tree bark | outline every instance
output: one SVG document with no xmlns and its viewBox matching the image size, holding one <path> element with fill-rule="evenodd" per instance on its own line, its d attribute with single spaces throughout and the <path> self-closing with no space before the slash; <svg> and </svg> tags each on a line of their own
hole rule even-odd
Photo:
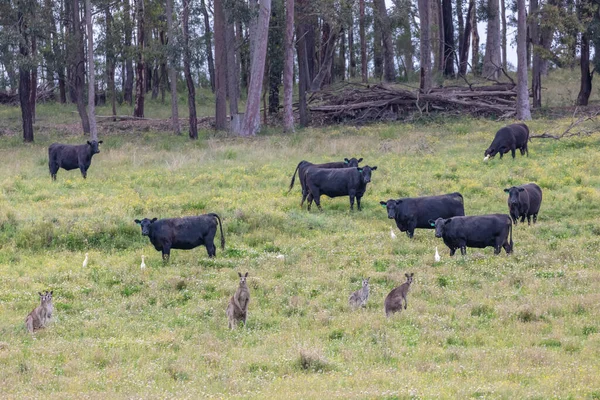
<svg viewBox="0 0 600 400">
<path fill-rule="evenodd" d="M 339 54 L 337 60 L 336 72 L 335 74 L 339 79 L 340 81 L 344 81 L 346 76 L 346 32 L 343 28 L 340 35 L 340 39 Z"/>
<path fill-rule="evenodd" d="M 529 3 L 529 29 L 533 50 L 532 75 L 532 84 L 533 104 L 533 108 L 541 108 L 541 57 L 537 48 L 540 43 L 539 20 L 539 11 L 538 0 L 530 0 Z"/>
<path fill-rule="evenodd" d="M 379 24 L 381 29 L 381 35 L 383 46 L 384 76 L 384 80 L 388 82 L 393 82 L 396 78 L 396 74 L 394 62 L 394 51 L 390 21 L 386 9 L 385 0 L 375 0 L 377 13 L 378 13 Z"/>
<path fill-rule="evenodd" d="M 24 142 L 34 142 L 33 123 L 31 111 L 30 96 L 31 74 L 29 64 L 28 62 L 22 62 L 19 67 L 19 95 L 23 126 L 23 136 Z M 25 21 L 26 10 L 18 9 L 18 27 L 21 38 L 19 41 L 19 49 L 20 53 L 23 58 L 29 58 L 29 49 L 28 28 Z M 23 7 L 22 3 L 18 2 L 18 6 Z"/>
<path fill-rule="evenodd" d="M 463 9 L 463 0 L 456 0 L 456 10 L 458 25 L 458 47 L 459 45 L 457 56 L 460 60 L 460 56 L 464 50 L 462 48 L 464 40 L 463 38 L 464 36 L 465 25 Z"/>
<path fill-rule="evenodd" d="M 95 66 L 93 54 L 94 54 L 93 41 L 93 36 L 91 4 L 91 0 L 86 0 L 85 7 L 86 24 L 88 41 L 88 48 L 87 52 L 88 56 L 88 114 L 90 126 L 90 137 L 92 141 L 97 141 L 98 139 L 95 110 Z"/>
<path fill-rule="evenodd" d="M 215 0 L 214 5 L 214 29 L 215 51 L 215 96 L 216 100 L 215 107 L 215 126 L 216 130 L 223 130 L 227 129 L 227 102 L 226 104 L 227 90 L 226 86 L 227 82 L 226 55 L 225 30 L 225 20 L 223 0 Z"/>
<path fill-rule="evenodd" d="M 355 54 L 354 31 L 354 24 L 352 21 L 348 31 L 348 41 L 349 63 L 349 74 L 350 78 L 356 78 L 356 58 Z M 353 16 L 351 14 L 351 22 Z"/>
<path fill-rule="evenodd" d="M 189 138 L 195 141 L 198 137 L 195 98 L 195 86 L 192 78 L 190 66 L 191 62 L 191 51 L 189 43 L 189 26 L 190 4 L 190 0 L 183 0 L 183 14 L 182 19 L 184 47 L 184 71 L 188 92 L 189 127 Z"/>
<path fill-rule="evenodd" d="M 171 110 L 172 128 L 175 134 L 181 135 L 181 131 L 179 122 L 178 109 L 177 81 L 176 62 L 175 51 L 174 47 L 175 43 L 175 31 L 173 25 L 173 0 L 167 0 L 166 5 L 167 23 L 168 39 L 167 41 L 168 49 L 167 53 L 169 57 L 168 60 L 168 71 L 170 84 L 171 102 Z"/>
<path fill-rule="evenodd" d="M 293 74 L 294 64 L 293 59 L 294 37 L 294 0 L 286 0 L 285 38 L 284 47 L 284 66 L 283 75 L 284 97 L 283 124 L 284 132 L 289 133 L 294 132 L 294 125 L 293 110 L 292 106 L 293 102 Z"/>
<path fill-rule="evenodd" d="M 479 51 L 479 46 L 480 38 L 478 33 L 477 20 L 477 11 L 473 8 L 471 25 L 472 27 L 472 41 L 471 45 L 472 51 L 472 62 L 471 62 L 473 74 L 477 76 L 482 72 L 479 65 L 480 56 Z"/>
<path fill-rule="evenodd" d="M 367 63 L 368 63 L 367 56 L 366 38 L 365 27 L 365 0 L 359 0 L 360 15 L 359 16 L 359 30 L 361 53 L 361 75 L 363 84 L 368 82 Z"/>
<path fill-rule="evenodd" d="M 507 26 L 506 17 L 505 0 L 500 0 L 501 20 L 502 33 L 501 34 L 502 61 L 502 66 L 506 72 L 508 70 L 507 51 Z"/>
<path fill-rule="evenodd" d="M 138 45 L 136 70 L 137 74 L 136 79 L 136 93 L 135 106 L 133 116 L 142 118 L 144 117 L 145 87 L 145 80 L 146 71 L 144 55 L 145 43 L 145 17 L 144 0 L 137 0 L 136 10 L 137 14 L 137 35 Z"/>
<path fill-rule="evenodd" d="M 323 57 L 321 65 L 319 71 L 311 83 L 310 90 L 312 91 L 316 91 L 320 90 L 323 86 L 326 79 L 330 74 L 334 54 L 335 46 L 337 39 L 337 32 L 329 32 L 328 40 L 321 45 L 324 47 L 323 52 Z"/>
<path fill-rule="evenodd" d="M 32 115 L 32 121 L 35 125 L 36 108 L 37 86 L 37 64 L 31 70 L 30 100 L 30 111 Z M 31 41 L 31 53 L 34 60 L 37 55 L 37 42 L 36 37 L 32 34 Z"/>
<path fill-rule="evenodd" d="M 500 37 L 499 4 L 498 0 L 488 0 L 487 4 L 488 18 L 488 22 L 486 40 L 486 45 L 482 73 L 485 78 L 496 79 L 499 77 L 499 70 L 501 66 L 501 48 Z"/>
<path fill-rule="evenodd" d="M 456 77 L 454 68 L 455 58 L 454 29 L 453 25 L 452 2 L 451 0 L 442 0 L 443 21 L 444 33 L 444 76 L 452 78 Z"/>
<path fill-rule="evenodd" d="M 232 116 L 238 114 L 238 100 L 240 96 L 239 75 L 238 63 L 236 60 L 236 41 L 234 28 L 235 22 L 233 13 L 229 8 L 225 7 L 224 9 L 225 25 L 226 60 L 227 60 L 227 83 L 230 115 Z"/>
<path fill-rule="evenodd" d="M 426 93 L 430 91 L 432 86 L 431 65 L 431 53 L 430 30 L 430 11 L 429 0 L 418 0 L 419 15 L 420 23 L 420 88 L 421 92 Z"/>
<path fill-rule="evenodd" d="M 85 105 L 84 96 L 84 91 L 85 71 L 83 34 L 81 29 L 81 25 L 79 7 L 79 0 L 73 0 L 72 16 L 74 35 L 74 44 L 75 56 L 73 68 L 74 72 L 72 75 L 74 79 L 73 83 L 75 90 L 75 94 L 78 112 L 82 121 L 82 128 L 85 134 L 90 134 L 90 126 L 89 119 Z"/>
<path fill-rule="evenodd" d="M 134 75 L 133 66 L 132 35 L 133 27 L 131 19 L 131 15 L 130 0 L 124 0 L 123 5 L 124 33 L 124 46 L 125 60 L 125 74 L 124 97 L 124 101 L 128 102 L 131 105 L 133 105 L 133 81 Z"/>
<path fill-rule="evenodd" d="M 577 99 L 576 105 L 581 106 L 587 106 L 592 89 L 593 72 L 590 72 L 590 40 L 588 32 L 584 32 L 581 36 L 580 49 L 581 54 L 580 59 L 580 69 L 581 73 L 580 88 Z"/>
<path fill-rule="evenodd" d="M 106 6 L 105 14 L 106 30 L 106 37 L 105 44 L 107 85 L 109 94 L 111 99 L 112 115 L 116 117 L 116 100 L 115 77 L 115 56 L 114 43 L 115 39 L 113 36 L 113 25 L 114 21 L 111 13 L 110 6 Z"/>
<path fill-rule="evenodd" d="M 472 17 L 475 10 L 474 8 L 475 4 L 475 0 L 470 0 L 469 3 L 466 19 L 466 23 L 463 35 L 463 40 L 461 46 L 461 50 L 459 58 L 460 62 L 459 75 L 466 76 L 468 63 L 468 55 L 470 44 L 471 33 L 472 25 Z"/>
<path fill-rule="evenodd" d="M 373 15 L 374 13 L 373 22 L 373 75 L 376 81 L 381 81 L 383 77 L 383 63 L 382 40 L 382 28 L 380 19 L 378 16 L 377 3 L 378 5 L 379 0 L 375 0 L 373 3 Z"/>
<path fill-rule="evenodd" d="M 517 53 L 518 58 L 517 75 L 517 97 L 516 112 L 518 120 L 531 120 L 531 117 L 529 105 L 528 78 L 526 50 L 527 45 L 526 41 L 527 31 L 527 26 L 525 4 L 525 0 L 517 0 L 518 12 Z"/>
<path fill-rule="evenodd" d="M 298 56 L 298 69 L 299 73 L 298 80 L 299 108 L 299 122 L 301 127 L 307 127 L 309 122 L 308 109 L 306 99 L 306 92 L 308 88 L 309 76 L 309 72 L 306 43 L 305 24 L 304 20 L 306 17 L 306 0 L 298 0 L 296 3 L 297 10 L 296 15 L 296 35 L 297 39 L 296 44 L 296 49 Z"/>
<path fill-rule="evenodd" d="M 212 44 L 209 15 L 206 7 L 205 0 L 200 0 L 200 10 L 203 15 L 204 20 L 204 24 L 205 30 L 204 39 L 206 46 L 206 50 L 209 74 L 211 89 L 214 94 L 216 89 L 215 84 L 215 63 L 213 59 L 212 48 Z M 221 1 L 223 0 L 215 0 L 215 3 Z M 215 24 L 215 29 L 217 28 Z"/>
<path fill-rule="evenodd" d="M 254 136 L 260 130 L 260 99 L 265 62 L 268 39 L 268 31 L 271 6 L 271 0 L 260 0 L 259 4 L 258 21 L 257 20 L 255 35 L 250 39 L 254 42 L 251 63 L 252 61 L 250 82 L 247 103 L 246 111 L 243 122 L 241 136 Z"/>
<path fill-rule="evenodd" d="M 269 40 L 267 46 L 267 68 L 268 114 L 278 114 L 280 102 L 279 95 L 279 90 L 282 83 L 282 79 L 284 59 L 284 51 L 285 19 L 284 4 L 282 0 L 276 0 L 272 5 L 269 26 Z"/>
</svg>

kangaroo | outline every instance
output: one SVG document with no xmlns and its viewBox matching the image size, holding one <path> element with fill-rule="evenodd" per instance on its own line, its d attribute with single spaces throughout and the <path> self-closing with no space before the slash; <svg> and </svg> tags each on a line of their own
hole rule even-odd
<svg viewBox="0 0 600 400">
<path fill-rule="evenodd" d="M 394 288 L 388 295 L 385 300 L 384 305 L 386 316 L 387 318 L 394 313 L 402 310 L 402 304 L 404 299 L 404 309 L 408 308 L 407 307 L 407 299 L 406 297 L 412 283 L 414 273 L 405 274 L 407 281 L 398 287 Z"/>
<path fill-rule="evenodd" d="M 228 327 L 231 329 L 235 329 L 237 321 L 243 321 L 244 327 L 246 324 L 248 305 L 250 298 L 249 290 L 246 283 L 246 279 L 248 275 L 247 271 L 244 276 L 238 272 L 240 279 L 239 287 L 237 289 L 234 295 L 230 300 L 226 312 L 228 319 Z"/>
<path fill-rule="evenodd" d="M 32 312 L 29 313 L 25 320 L 26 326 L 29 332 L 33 333 L 37 330 L 44 328 L 50 320 L 53 312 L 52 297 L 53 291 L 47 291 L 43 295 L 40 291 L 38 293 L 40 297 L 41 304 L 35 308 Z"/>
<path fill-rule="evenodd" d="M 349 305 L 354 309 L 361 307 L 365 307 L 369 296 L 369 282 L 370 278 L 362 279 L 362 288 L 352 293 L 349 298 Z"/>
</svg>

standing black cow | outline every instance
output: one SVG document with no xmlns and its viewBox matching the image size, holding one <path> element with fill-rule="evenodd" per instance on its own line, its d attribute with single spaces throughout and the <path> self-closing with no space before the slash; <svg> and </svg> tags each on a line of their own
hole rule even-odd
<svg viewBox="0 0 600 400">
<path fill-rule="evenodd" d="M 308 191 L 306 185 L 306 181 L 305 174 L 308 168 L 312 167 L 319 168 L 339 169 L 340 168 L 353 168 L 358 167 L 358 164 L 364 159 L 362 158 L 358 159 L 354 158 L 349 159 L 345 158 L 343 162 L 332 162 L 320 164 L 314 164 L 307 161 L 302 161 L 298 164 L 296 169 L 291 180 L 288 192 L 293 188 L 297 172 L 299 178 L 302 190 L 302 200 L 300 206 L 302 207 L 304 202 L 308 195 Z"/>
<path fill-rule="evenodd" d="M 86 179 L 87 171 L 90 166 L 93 155 L 100 152 L 98 145 L 104 142 L 102 141 L 87 141 L 87 144 L 77 145 L 72 145 L 56 143 L 51 144 L 48 149 L 49 159 L 49 168 L 52 179 L 56 180 L 57 171 L 61 168 L 68 170 L 79 168 L 84 179 Z"/>
<path fill-rule="evenodd" d="M 456 216 L 465 216 L 463 197 L 458 191 L 453 193 L 436 196 L 429 196 L 413 198 L 402 198 L 397 200 L 391 199 L 387 201 L 380 201 L 380 204 L 387 209 L 389 219 L 394 219 L 399 230 L 406 233 L 409 238 L 413 237 L 415 228 L 428 229 L 433 229 L 429 222 L 438 218 L 448 218 Z"/>
<path fill-rule="evenodd" d="M 508 200 L 508 204 L 510 215 L 515 225 L 517 224 L 519 218 L 520 216 L 522 224 L 527 217 L 528 225 L 531 225 L 531 216 L 533 216 L 533 223 L 536 223 L 542 200 L 542 190 L 536 183 L 530 183 L 519 186 L 515 186 L 503 190 L 509 194 Z"/>
<path fill-rule="evenodd" d="M 439 218 L 435 221 L 431 220 L 430 224 L 435 227 L 436 231 L 435 236 L 442 239 L 450 250 L 450 257 L 455 254 L 456 249 L 460 248 L 462 256 L 466 255 L 466 247 L 484 248 L 490 246 L 494 246 L 494 254 L 498 255 L 503 247 L 508 255 L 513 251 L 512 228 L 512 222 L 509 215 L 503 214 L 490 214 L 488 215 L 455 217 L 447 219 Z"/>
<path fill-rule="evenodd" d="M 217 228 L 217 220 L 221 233 L 221 248 L 224 249 L 225 244 L 220 217 L 216 214 L 210 213 L 204 215 L 165 219 L 157 220 L 157 218 L 140 220 L 136 219 L 134 222 L 141 226 L 143 236 L 148 236 L 157 251 L 161 251 L 165 262 L 169 260 L 171 249 L 179 249 L 188 250 L 204 244 L 210 257 L 216 256 L 216 248 L 214 244 L 214 239 Z"/>
<path fill-rule="evenodd" d="M 353 210 L 354 200 L 356 198 L 358 210 L 361 211 L 361 199 L 366 190 L 366 186 L 371 180 L 371 173 L 378 168 L 375 166 L 371 167 L 367 165 L 363 167 L 336 169 L 309 168 L 306 172 L 306 183 L 309 194 L 308 197 L 308 210 L 310 211 L 313 199 L 321 212 L 320 195 L 326 195 L 331 198 L 342 196 L 350 196 L 350 209 Z"/>
<path fill-rule="evenodd" d="M 516 149 L 520 150 L 521 155 L 528 154 L 529 128 L 523 123 L 509 125 L 498 130 L 489 148 L 485 151 L 484 156 L 485 156 L 484 161 L 485 161 L 499 153 L 501 159 L 504 153 L 511 151 L 514 160 L 516 153 Z"/>
</svg>

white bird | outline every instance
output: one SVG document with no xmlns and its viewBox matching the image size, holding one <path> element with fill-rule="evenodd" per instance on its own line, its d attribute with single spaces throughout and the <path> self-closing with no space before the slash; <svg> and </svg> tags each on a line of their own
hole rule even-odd
<svg viewBox="0 0 600 400">
<path fill-rule="evenodd" d="M 439 262 L 441 259 L 440 255 L 439 255 L 437 247 L 435 249 L 435 254 L 434 256 L 435 262 Z"/>
<path fill-rule="evenodd" d="M 142 260 L 140 267 L 142 270 L 146 268 L 146 265 L 144 259 L 145 256 L 143 255 L 141 256 Z"/>
<path fill-rule="evenodd" d="M 392 239 L 396 239 L 397 236 L 396 235 L 393 230 L 393 226 L 390 230 L 390 235 Z"/>
<path fill-rule="evenodd" d="M 88 264 L 88 253 L 85 253 L 85 258 L 82 265 L 83 268 L 86 268 Z"/>
</svg>

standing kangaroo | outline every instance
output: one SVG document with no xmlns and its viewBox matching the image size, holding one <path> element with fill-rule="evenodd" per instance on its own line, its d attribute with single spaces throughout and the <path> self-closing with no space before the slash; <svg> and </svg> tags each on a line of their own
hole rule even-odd
<svg viewBox="0 0 600 400">
<path fill-rule="evenodd" d="M 53 310 L 52 299 L 53 291 L 47 291 L 43 294 L 40 292 L 37 293 L 40 295 L 41 304 L 35 308 L 32 312 L 29 313 L 25 320 L 26 326 L 29 332 L 32 333 L 37 330 L 45 327 L 51 318 Z"/>
<path fill-rule="evenodd" d="M 384 304 L 386 317 L 389 317 L 392 313 L 398 312 L 402 310 L 402 304 L 404 299 L 404 309 L 408 308 L 407 307 L 407 299 L 406 297 L 412 283 L 414 273 L 405 274 L 407 281 L 398 287 L 394 288 L 388 295 L 385 300 Z"/>
<path fill-rule="evenodd" d="M 349 298 L 349 305 L 354 309 L 361 307 L 365 307 L 369 296 L 369 282 L 370 278 L 362 279 L 362 288 L 352 293 Z"/>
<path fill-rule="evenodd" d="M 228 327 L 231 329 L 235 329 L 237 321 L 243 321 L 244 327 L 246 323 L 248 306 L 250 298 L 249 290 L 247 286 L 246 279 L 248 275 L 247 271 L 244 276 L 238 272 L 240 279 L 239 286 L 233 296 L 230 300 L 226 312 L 228 319 Z"/>
</svg>

